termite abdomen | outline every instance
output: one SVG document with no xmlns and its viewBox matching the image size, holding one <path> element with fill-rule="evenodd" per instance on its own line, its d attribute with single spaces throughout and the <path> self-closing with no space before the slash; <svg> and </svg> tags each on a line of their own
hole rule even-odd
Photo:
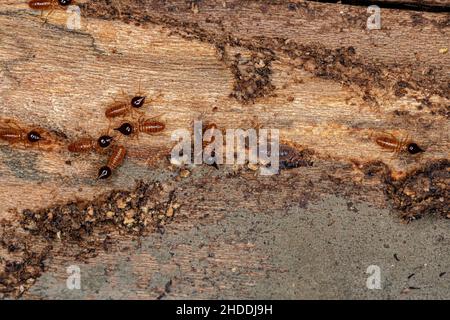
<svg viewBox="0 0 450 320">
<path fill-rule="evenodd" d="M 377 137 L 375 140 L 376 143 L 381 147 L 388 150 L 393 151 L 399 151 L 397 150 L 401 149 L 401 142 L 393 137 Z"/>
<path fill-rule="evenodd" d="M 155 121 L 144 121 L 139 124 L 139 132 L 150 133 L 154 133 L 162 131 L 165 129 L 165 125 L 163 122 Z"/>
<path fill-rule="evenodd" d="M 96 141 L 90 138 L 83 138 L 81 139 L 71 143 L 68 145 L 68 149 L 70 152 L 74 152 L 79 153 L 88 152 L 94 150 L 96 147 Z"/>
<path fill-rule="evenodd" d="M 125 147 L 121 146 L 116 146 L 118 147 L 115 147 L 108 161 L 107 166 L 112 170 L 116 169 L 122 163 L 124 159 L 126 154 L 126 150 Z"/>
<path fill-rule="evenodd" d="M 10 142 L 21 141 L 23 138 L 23 134 L 21 131 L 14 129 L 0 129 L 0 139 Z"/>
<path fill-rule="evenodd" d="M 105 110 L 105 116 L 108 118 L 113 118 L 117 117 L 122 116 L 128 113 L 129 109 L 129 107 L 127 104 L 121 103 L 116 103 L 112 105 Z"/>
<path fill-rule="evenodd" d="M 53 1 L 49 0 L 45 1 L 46 0 L 32 0 L 28 2 L 28 6 L 32 9 L 37 10 L 47 10 L 53 7 Z"/>
<path fill-rule="evenodd" d="M 62 7 L 66 7 L 72 4 L 73 0 L 31 0 L 28 2 L 28 6 L 32 9 L 37 10 L 50 10 L 54 8 L 58 5 Z"/>
</svg>

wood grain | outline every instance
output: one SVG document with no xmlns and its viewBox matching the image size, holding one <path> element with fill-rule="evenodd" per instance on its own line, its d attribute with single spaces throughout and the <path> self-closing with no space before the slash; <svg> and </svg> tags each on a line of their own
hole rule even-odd
<svg viewBox="0 0 450 320">
<path fill-rule="evenodd" d="M 15 219 L 15 211 L 26 209 L 36 210 L 75 199 L 91 200 L 98 195 L 114 190 L 132 190 L 137 179 L 148 182 L 173 179 L 166 157 L 174 143 L 170 140 L 171 131 L 182 128 L 191 130 L 194 119 L 214 122 L 221 128 L 248 128 L 256 126 L 279 129 L 283 142 L 313 153 L 314 169 L 300 168 L 287 180 L 283 175 L 273 180 L 256 180 L 260 184 L 277 185 L 288 195 L 293 185 L 306 176 L 315 180 L 314 190 L 319 194 L 338 192 L 332 185 L 342 181 L 348 194 L 354 195 L 381 206 L 385 205 L 381 182 L 364 178 L 364 168 L 374 163 L 380 163 L 390 170 L 389 177 L 395 180 L 413 175 L 431 163 L 449 159 L 449 40 L 449 14 L 382 9 L 382 30 L 366 30 L 367 13 L 364 7 L 302 2 L 293 7 L 286 2 L 252 1 L 165 2 L 157 1 L 122 1 L 114 6 L 102 1 L 81 1 L 81 30 L 69 30 L 65 27 L 67 13 L 57 10 L 44 25 L 37 12 L 33 12 L 22 2 L 9 0 L 0 4 L 0 119 L 16 119 L 25 128 L 40 127 L 46 130 L 52 142 L 50 146 L 27 148 L 0 142 L 0 214 L 2 218 Z M 122 90 L 131 95 L 137 92 L 138 83 L 150 97 L 162 95 L 146 107 L 149 116 L 162 114 L 167 130 L 155 136 L 141 136 L 139 140 L 127 140 L 128 156 L 124 164 L 107 183 L 95 181 L 97 170 L 105 161 L 105 155 L 92 154 L 81 156 L 70 154 L 66 149 L 67 143 L 82 136 L 97 136 L 109 126 L 104 114 L 105 107 L 119 97 Z M 403 154 L 396 156 L 382 151 L 373 141 L 370 135 L 387 133 L 403 137 L 409 136 L 427 151 L 417 156 Z M 204 210 L 214 206 L 227 210 L 233 205 L 201 201 Z M 283 210 L 283 200 L 271 204 L 262 202 L 257 204 Z M 256 85 L 262 75 L 268 79 L 261 88 Z M 337 180 L 320 180 L 329 173 Z M 374 191 L 361 196 L 361 189 Z M 200 175 L 211 173 L 205 169 Z"/>
</svg>

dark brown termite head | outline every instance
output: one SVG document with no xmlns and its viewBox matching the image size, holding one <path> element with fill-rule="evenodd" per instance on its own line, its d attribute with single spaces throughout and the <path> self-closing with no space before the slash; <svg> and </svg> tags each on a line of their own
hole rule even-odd
<svg viewBox="0 0 450 320">
<path fill-rule="evenodd" d="M 112 169 L 107 166 L 102 166 L 99 170 L 97 179 L 106 179 L 110 177 L 112 173 Z"/>
<path fill-rule="evenodd" d="M 130 123 L 123 123 L 120 127 L 113 129 L 117 131 L 118 131 L 124 135 L 126 135 L 127 136 L 132 134 L 134 130 L 133 127 L 134 126 Z"/>
<path fill-rule="evenodd" d="M 135 108 L 140 108 L 144 105 L 146 97 L 147 96 L 136 96 L 132 98 L 131 102 L 131 106 Z"/>
<path fill-rule="evenodd" d="M 111 142 L 113 141 L 113 137 L 112 137 L 108 135 L 103 135 L 99 137 L 97 141 L 98 145 L 102 148 L 106 148 L 110 146 Z"/>
<path fill-rule="evenodd" d="M 420 153 L 425 151 L 417 145 L 418 144 L 412 142 L 407 145 L 407 151 L 411 154 L 415 154 Z"/>
<path fill-rule="evenodd" d="M 73 1 L 71 0 L 58 0 L 58 3 L 59 5 L 65 7 L 63 6 L 68 6 L 72 4 Z"/>
<path fill-rule="evenodd" d="M 33 130 L 27 133 L 27 140 L 31 143 L 35 143 L 40 141 L 44 139 L 43 138 L 40 133 L 34 130 Z"/>
</svg>

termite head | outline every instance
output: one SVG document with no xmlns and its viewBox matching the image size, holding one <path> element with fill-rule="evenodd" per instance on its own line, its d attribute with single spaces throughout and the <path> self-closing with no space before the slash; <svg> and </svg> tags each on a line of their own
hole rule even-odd
<svg viewBox="0 0 450 320">
<path fill-rule="evenodd" d="M 39 141 L 43 139 L 40 133 L 34 130 L 31 131 L 27 133 L 27 139 L 30 143 L 34 143 Z"/>
<path fill-rule="evenodd" d="M 97 141 L 99 146 L 102 148 L 107 148 L 111 143 L 113 139 L 113 137 L 106 135 L 102 135 L 104 136 L 99 137 Z"/>
<path fill-rule="evenodd" d="M 72 2 L 72 0 L 58 0 L 59 5 L 64 6 L 69 6 Z"/>
<path fill-rule="evenodd" d="M 120 127 L 113 129 L 117 131 L 118 131 L 124 135 L 128 136 L 129 135 L 133 133 L 133 126 L 129 123 L 123 123 Z"/>
<path fill-rule="evenodd" d="M 136 96 L 132 98 L 131 103 L 132 107 L 137 108 L 141 108 L 145 102 L 146 96 Z"/>
<path fill-rule="evenodd" d="M 100 168 L 99 171 L 97 179 L 106 179 L 111 176 L 112 172 L 112 171 L 108 166 L 104 166 Z"/>
<path fill-rule="evenodd" d="M 416 154 L 422 152 L 424 152 L 424 150 L 419 147 L 416 143 L 409 143 L 407 146 L 407 151 L 411 154 Z"/>
</svg>

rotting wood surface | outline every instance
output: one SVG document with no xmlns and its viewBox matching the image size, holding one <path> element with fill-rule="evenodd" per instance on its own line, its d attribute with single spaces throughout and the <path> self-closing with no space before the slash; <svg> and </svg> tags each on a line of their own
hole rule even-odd
<svg viewBox="0 0 450 320">
<path fill-rule="evenodd" d="M 324 3 L 271 1 L 170 1 L 81 2 L 81 30 L 65 29 L 67 13 L 57 10 L 44 26 L 37 12 L 30 11 L 23 2 L 7 1 L 0 4 L 1 119 L 16 119 L 25 128 L 40 126 L 49 132 L 55 143 L 31 150 L 19 145 L 1 144 L 0 162 L 1 188 L 0 209 L 4 220 L 2 238 L 2 292 L 6 295 L 20 296 L 45 269 L 45 259 L 53 256 L 58 262 L 70 257 L 88 259 L 118 242 L 169 228 L 185 228 L 202 220 L 206 213 L 220 220 L 220 213 L 237 206 L 255 213 L 263 207 L 281 211 L 291 202 L 306 203 L 327 194 L 341 194 L 382 207 L 392 206 L 408 219 L 426 214 L 448 215 L 449 183 L 449 14 L 382 9 L 382 30 L 366 30 L 367 8 Z M 249 167 L 215 169 L 211 167 L 194 168 L 192 176 L 184 170 L 169 166 L 167 156 L 173 144 L 169 133 L 178 128 L 190 129 L 195 118 L 216 123 L 219 128 L 250 128 L 254 126 L 279 129 L 283 143 L 294 150 L 295 167 L 271 178 L 259 176 Z M 162 114 L 168 129 L 159 135 L 128 141 L 128 158 L 110 181 L 100 183 L 94 179 L 98 168 L 105 160 L 103 155 L 75 156 L 66 151 L 67 142 L 84 135 L 96 136 L 109 126 L 103 115 L 105 106 L 119 96 L 122 89 L 130 94 L 136 93 L 139 82 L 146 93 L 162 97 L 146 105 L 149 116 Z M 404 154 L 392 156 L 374 143 L 370 136 L 386 132 L 402 137 L 409 136 L 426 150 L 415 156 Z M 207 195 L 222 178 L 231 186 L 219 194 Z"/>
</svg>

